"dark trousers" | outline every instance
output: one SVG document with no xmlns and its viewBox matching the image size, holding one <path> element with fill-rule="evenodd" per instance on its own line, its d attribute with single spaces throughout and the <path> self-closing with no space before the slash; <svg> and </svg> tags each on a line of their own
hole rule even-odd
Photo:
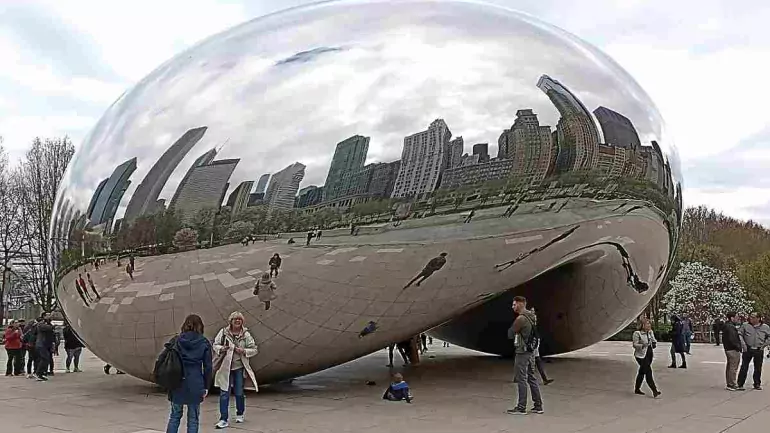
<svg viewBox="0 0 770 433">
<path fill-rule="evenodd" d="M 48 374 L 49 368 L 52 364 L 52 354 L 50 349 L 46 347 L 38 346 L 35 348 L 37 356 L 36 374 L 39 376 L 43 376 Z"/>
<path fill-rule="evenodd" d="M 715 340 L 715 344 L 718 346 L 721 345 L 721 329 L 717 328 L 714 328 L 713 331 L 714 336 Z"/>
<path fill-rule="evenodd" d="M 747 378 L 749 365 L 752 361 L 754 366 L 753 377 L 753 384 L 755 387 L 761 385 L 761 378 L 763 359 L 763 349 L 753 349 L 749 348 L 747 351 L 742 353 L 741 365 L 739 371 L 737 383 L 739 387 L 744 386 Z"/>
<path fill-rule="evenodd" d="M 27 374 L 32 374 L 36 372 L 37 364 L 37 353 L 34 347 L 27 348 L 28 355 L 26 365 L 26 370 Z"/>
<path fill-rule="evenodd" d="M 634 357 L 639 365 L 639 368 L 636 376 L 635 385 L 635 390 L 640 390 L 643 380 L 645 380 L 648 386 L 653 392 L 657 392 L 657 388 L 653 377 L 651 364 L 652 362 L 652 357 L 648 355 L 643 358 Z"/>
<path fill-rule="evenodd" d="M 538 371 L 543 381 L 546 382 L 548 381 L 548 378 L 544 368 L 543 362 L 541 357 L 537 356 L 536 358 L 535 356 L 535 364 Z"/>
<path fill-rule="evenodd" d="M 22 373 L 23 366 L 22 363 L 22 357 L 23 349 L 19 348 L 20 349 L 6 349 L 8 360 L 7 358 L 7 362 L 6 375 L 18 375 Z"/>
</svg>

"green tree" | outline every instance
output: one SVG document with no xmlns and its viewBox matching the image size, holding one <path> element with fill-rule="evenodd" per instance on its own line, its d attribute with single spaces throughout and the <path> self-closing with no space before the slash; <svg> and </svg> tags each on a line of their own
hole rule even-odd
<svg viewBox="0 0 770 433">
<path fill-rule="evenodd" d="M 770 252 L 766 252 L 753 260 L 739 266 L 738 275 L 742 283 L 746 288 L 751 298 L 755 301 L 757 310 L 764 312 L 765 314 L 770 313 Z"/>
<path fill-rule="evenodd" d="M 254 225 L 252 223 L 245 221 L 237 221 L 231 224 L 226 234 L 226 239 L 236 239 L 240 240 L 253 233 L 254 229 Z"/>
</svg>

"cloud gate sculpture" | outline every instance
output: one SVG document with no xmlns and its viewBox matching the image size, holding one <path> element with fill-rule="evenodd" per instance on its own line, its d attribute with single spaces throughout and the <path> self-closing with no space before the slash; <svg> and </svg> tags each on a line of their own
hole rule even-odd
<svg viewBox="0 0 770 433">
<path fill-rule="evenodd" d="M 96 355 L 132 375 L 149 381 L 156 355 L 190 312 L 202 315 L 211 338 L 233 310 L 243 311 L 261 352 L 250 361 L 259 381 L 268 382 L 310 373 L 357 358 L 424 331 L 461 346 L 506 356 L 512 351 L 505 331 L 512 321 L 510 299 L 523 293 L 539 314 L 544 354 L 572 351 L 609 337 L 636 317 L 662 284 L 677 241 L 682 204 L 679 162 L 658 110 L 634 80 L 603 53 L 561 30 L 509 10 L 466 2 L 369 1 L 319 4 L 262 17 L 212 37 L 163 64 L 114 102 L 77 150 L 59 190 L 51 226 L 57 297 L 66 317 Z M 254 286 L 277 254 L 281 259 L 274 300 L 254 294 Z"/>
</svg>

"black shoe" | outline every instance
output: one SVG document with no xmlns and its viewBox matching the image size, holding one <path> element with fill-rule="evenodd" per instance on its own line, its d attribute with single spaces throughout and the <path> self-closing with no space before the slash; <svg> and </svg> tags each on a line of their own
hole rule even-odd
<svg viewBox="0 0 770 433">
<path fill-rule="evenodd" d="M 644 392 L 638 389 L 637 388 L 634 392 L 634 394 L 639 395 L 647 395 Z"/>
<path fill-rule="evenodd" d="M 554 381 L 553 379 L 544 379 L 543 381 L 544 385 L 548 385 Z"/>
<path fill-rule="evenodd" d="M 653 391 L 653 397 L 655 398 L 659 397 L 662 393 L 661 392 L 656 390 L 657 391 Z"/>
<path fill-rule="evenodd" d="M 683 365 L 679 366 L 679 368 L 686 369 L 687 367 L 687 365 L 685 364 L 681 364 Z"/>
<path fill-rule="evenodd" d="M 533 408 L 529 411 L 532 413 L 539 414 L 544 414 L 544 410 L 541 408 Z"/>
<path fill-rule="evenodd" d="M 761 385 L 758 384 L 753 386 L 754 390 L 762 390 L 762 389 Z"/>
<path fill-rule="evenodd" d="M 108 375 L 110 374 L 110 366 L 106 365 L 103 368 L 104 373 Z"/>
<path fill-rule="evenodd" d="M 667 367 L 669 368 L 676 368 L 678 367 L 674 364 L 672 364 Z"/>
<path fill-rule="evenodd" d="M 516 415 L 527 415 L 527 414 L 526 410 L 522 408 L 516 407 L 516 408 L 506 410 L 507 414 Z"/>
</svg>

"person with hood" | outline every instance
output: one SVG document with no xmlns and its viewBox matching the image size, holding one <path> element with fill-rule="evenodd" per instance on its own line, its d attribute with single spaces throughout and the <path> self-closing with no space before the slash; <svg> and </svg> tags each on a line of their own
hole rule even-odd
<svg viewBox="0 0 770 433">
<path fill-rule="evenodd" d="M 35 348 L 38 360 L 35 378 L 39 381 L 47 381 L 47 376 L 49 373 L 49 369 L 52 365 L 53 348 L 56 343 L 56 338 L 53 326 L 51 320 L 50 313 L 43 313 L 37 326 Z"/>
<path fill-rule="evenodd" d="M 229 315 L 228 325 L 220 330 L 215 337 L 213 347 L 214 353 L 216 357 L 214 361 L 215 379 L 215 386 L 220 389 L 220 419 L 215 426 L 216 429 L 223 429 L 229 427 L 229 411 L 230 389 L 235 394 L 236 406 L 236 423 L 243 423 L 245 408 L 244 382 L 247 377 L 252 381 L 254 389 L 258 391 L 257 382 L 253 371 L 249 363 L 249 359 L 258 353 L 257 345 L 253 337 L 244 325 L 244 317 L 242 313 L 235 311 Z"/>
<path fill-rule="evenodd" d="M 269 260 L 270 274 L 271 277 L 276 277 L 278 276 L 280 267 L 282 262 L 282 258 L 280 257 L 279 253 L 275 253 Z"/>
<path fill-rule="evenodd" d="M 687 368 L 686 357 L 685 359 L 686 348 L 684 326 L 680 318 L 675 314 L 671 316 L 672 326 L 671 334 L 672 336 L 672 342 L 670 352 L 672 362 L 669 368 L 677 368 L 676 361 L 676 354 L 680 354 L 682 363 L 678 368 Z"/>
<path fill-rule="evenodd" d="M 253 294 L 258 296 L 259 300 L 265 304 L 265 310 L 269 310 L 271 305 L 272 300 L 276 299 L 275 291 L 277 287 L 271 277 L 271 272 L 264 272 L 260 278 L 255 284 Z"/>
<path fill-rule="evenodd" d="M 536 325 L 536 316 L 526 308 L 527 299 L 522 296 L 515 296 L 511 307 L 517 316 L 508 332 L 508 338 L 514 340 L 515 352 L 515 373 L 514 380 L 518 388 L 518 402 L 516 407 L 506 412 L 514 415 L 527 415 L 526 407 L 528 398 L 527 391 L 528 385 L 532 395 L 533 405 L 532 412 L 538 414 L 544 413 L 542 400 L 538 382 L 535 376 L 534 367 L 534 351 L 538 345 Z"/>
<path fill-rule="evenodd" d="M 7 354 L 6 376 L 17 376 L 21 375 L 22 365 L 22 355 L 23 351 L 22 346 L 22 332 L 15 320 L 10 322 L 10 323 L 4 332 L 4 344 Z"/>
<path fill-rule="evenodd" d="M 80 358 L 84 345 L 80 340 L 68 322 L 62 330 L 64 341 L 65 351 L 67 355 L 65 363 L 67 374 L 71 371 L 71 367 L 74 360 L 74 372 L 81 372 L 79 365 Z"/>
<path fill-rule="evenodd" d="M 176 337 L 176 341 L 183 369 L 183 377 L 181 385 L 168 393 L 168 398 L 171 403 L 171 410 L 166 433 L 178 433 L 185 406 L 187 407 L 187 433 L 198 433 L 199 429 L 200 407 L 201 403 L 208 394 L 208 386 L 211 382 L 213 370 L 212 365 L 212 349 L 211 345 L 204 335 L 204 325 L 200 316 L 193 314 L 187 316 L 181 328 L 181 333 Z"/>
</svg>

